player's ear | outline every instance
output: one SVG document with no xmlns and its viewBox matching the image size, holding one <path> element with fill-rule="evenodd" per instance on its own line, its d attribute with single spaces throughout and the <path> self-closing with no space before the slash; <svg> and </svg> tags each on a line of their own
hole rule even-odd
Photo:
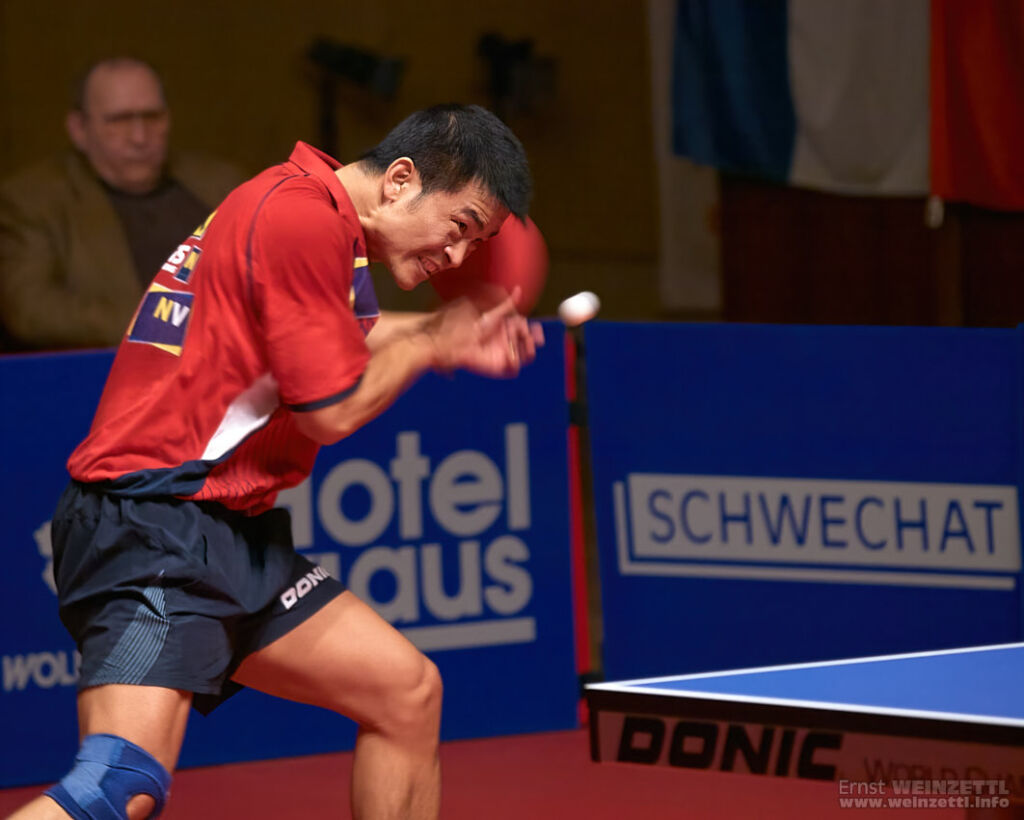
<svg viewBox="0 0 1024 820">
<path fill-rule="evenodd" d="M 392 162 L 384 173 L 383 188 L 383 196 L 386 201 L 394 201 L 401 197 L 407 190 L 416 177 L 417 173 L 415 165 L 412 159 L 408 157 L 400 157 Z"/>
</svg>

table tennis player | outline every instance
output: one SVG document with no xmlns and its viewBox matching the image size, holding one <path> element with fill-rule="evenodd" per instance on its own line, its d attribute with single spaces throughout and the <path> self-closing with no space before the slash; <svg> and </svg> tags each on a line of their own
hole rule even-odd
<svg viewBox="0 0 1024 820">
<path fill-rule="evenodd" d="M 277 491 L 297 484 L 310 474 L 318 448 L 344 438 L 380 414 L 424 371 L 463 369 L 494 377 L 511 377 L 534 358 L 544 334 L 515 309 L 516 292 L 491 309 L 460 298 L 429 314 L 381 314 L 369 276 L 369 262 L 380 261 L 402 289 L 410 289 L 460 262 L 498 232 L 508 214 L 525 219 L 531 191 L 529 167 L 519 140 L 495 116 L 476 106 L 438 106 L 409 116 L 362 158 L 346 166 L 300 141 L 289 158 L 235 189 L 160 268 L 123 336 L 90 431 L 68 461 L 71 478 L 53 519 L 54 555 L 61 616 L 83 654 L 77 701 L 81 747 L 67 776 L 11 817 L 150 818 L 161 813 L 192 705 L 205 714 L 242 686 L 334 710 L 359 723 L 350 793 L 354 818 L 436 818 L 440 806 L 439 733 L 442 685 L 435 665 L 367 605 L 292 548 L 288 512 L 273 507 Z"/>
</svg>

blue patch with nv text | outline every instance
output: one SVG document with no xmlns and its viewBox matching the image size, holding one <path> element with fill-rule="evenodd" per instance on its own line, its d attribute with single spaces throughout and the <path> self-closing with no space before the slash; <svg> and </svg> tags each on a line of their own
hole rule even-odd
<svg viewBox="0 0 1024 820">
<path fill-rule="evenodd" d="M 150 344 L 180 356 L 192 310 L 194 294 L 186 292 L 170 290 L 154 284 L 144 297 L 142 303 L 128 336 L 129 341 Z"/>
</svg>

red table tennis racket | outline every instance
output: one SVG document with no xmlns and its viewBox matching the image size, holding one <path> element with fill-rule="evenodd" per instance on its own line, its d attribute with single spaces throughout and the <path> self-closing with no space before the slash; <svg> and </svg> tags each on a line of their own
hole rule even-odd
<svg viewBox="0 0 1024 820">
<path fill-rule="evenodd" d="M 464 260 L 460 267 L 443 271 L 430 279 L 431 283 L 442 300 L 447 302 L 465 295 L 485 307 L 496 304 L 518 286 L 520 290 L 517 306 L 520 313 L 527 314 L 534 308 L 543 290 L 548 270 L 548 252 L 544 238 L 534 222 L 528 216 L 524 222 L 511 214 L 503 224 L 497 235 L 485 242 Z"/>
</svg>

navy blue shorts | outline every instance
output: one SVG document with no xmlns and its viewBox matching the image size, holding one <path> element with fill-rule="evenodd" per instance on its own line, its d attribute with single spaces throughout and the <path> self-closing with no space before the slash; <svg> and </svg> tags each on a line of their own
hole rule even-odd
<svg viewBox="0 0 1024 820">
<path fill-rule="evenodd" d="M 247 516 L 216 504 L 168 498 L 130 498 L 110 495 L 97 486 L 72 482 L 62 495 L 53 519 L 54 568 L 61 618 L 82 653 L 79 688 L 115 683 L 159 686 L 195 692 L 194 706 L 206 714 L 241 687 L 229 679 L 243 659 L 299 625 L 345 589 L 344 585 L 293 549 L 288 511 L 276 508 L 257 516 Z"/>
</svg>

